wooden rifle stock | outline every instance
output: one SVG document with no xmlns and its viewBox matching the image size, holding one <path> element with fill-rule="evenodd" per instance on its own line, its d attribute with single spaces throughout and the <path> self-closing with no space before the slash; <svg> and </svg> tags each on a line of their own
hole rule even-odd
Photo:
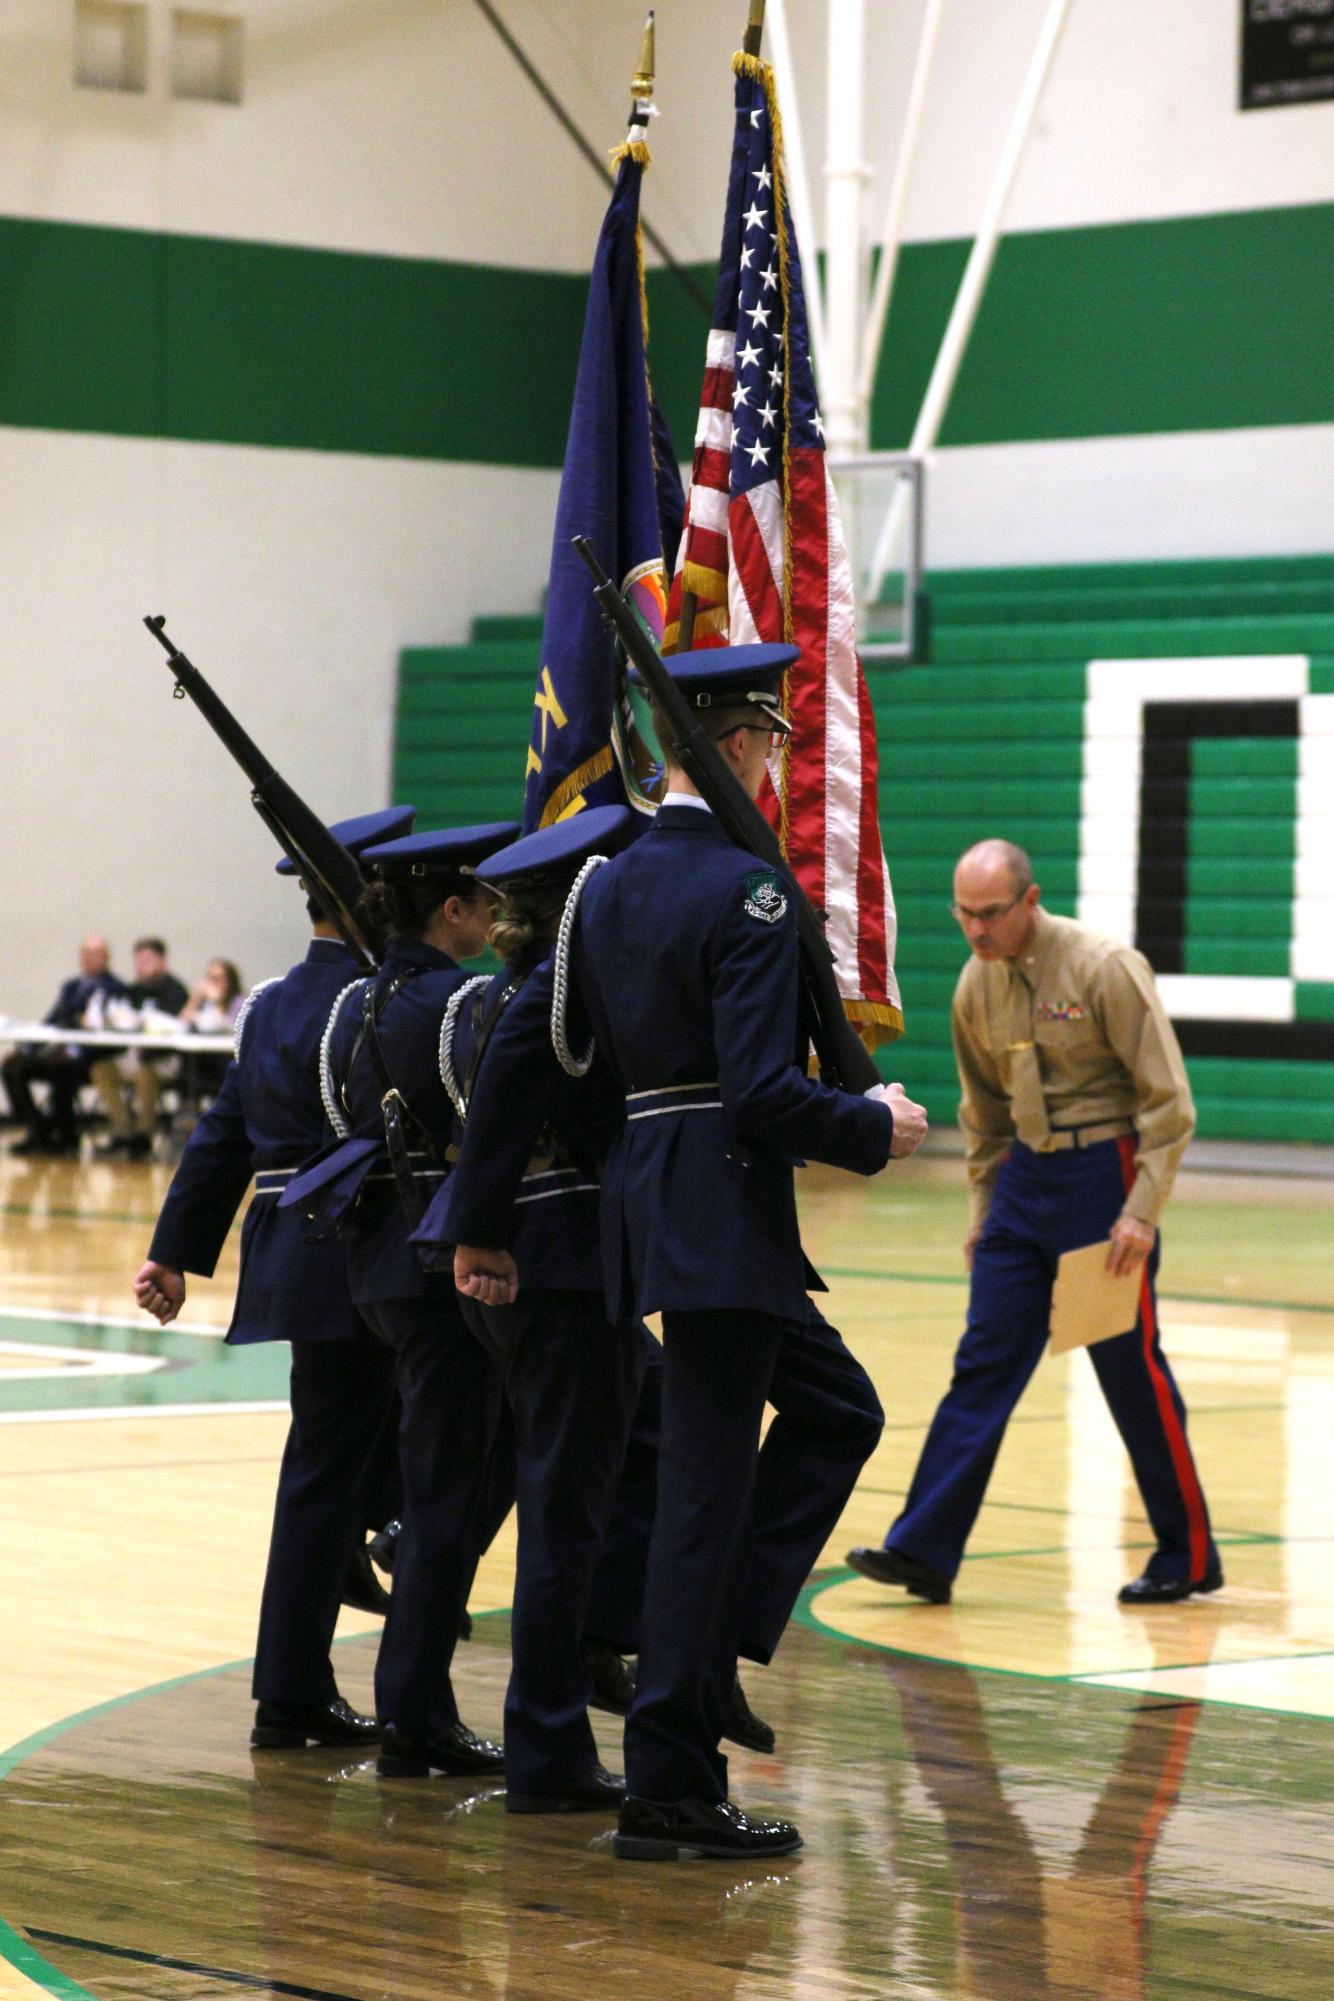
<svg viewBox="0 0 1334 2001">
<path fill-rule="evenodd" d="M 269 762 L 198 669 L 167 637 L 164 616 L 146 617 L 143 622 L 166 651 L 175 682 L 175 696 L 191 700 L 252 784 L 252 803 L 308 887 L 310 893 L 366 970 L 376 968 L 379 944 L 355 910 L 365 885 L 357 861 Z"/>
<path fill-rule="evenodd" d="M 802 976 L 812 1018 L 812 1037 L 824 1081 L 861 1094 L 882 1081 L 871 1054 L 847 1018 L 835 976 L 835 962 L 824 933 L 823 920 L 790 871 L 775 831 L 724 761 L 699 714 L 686 701 L 631 606 L 603 569 L 587 537 L 575 536 L 572 543 L 594 577 L 594 595 L 607 622 L 618 637 L 658 710 L 665 716 L 677 738 L 679 763 L 733 842 L 780 873 L 794 902 Z"/>
</svg>

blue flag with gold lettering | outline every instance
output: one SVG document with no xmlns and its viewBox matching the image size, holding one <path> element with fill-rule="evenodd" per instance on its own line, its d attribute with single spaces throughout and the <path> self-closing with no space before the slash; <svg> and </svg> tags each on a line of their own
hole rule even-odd
<svg viewBox="0 0 1334 2001">
<path fill-rule="evenodd" d="M 588 806 L 635 801 L 637 789 L 628 771 L 635 735 L 615 648 L 593 597 L 588 572 L 570 544 L 575 533 L 588 536 L 608 572 L 635 604 L 656 641 L 660 639 L 684 507 L 678 465 L 665 422 L 653 401 L 647 366 L 647 336 L 638 205 L 647 149 L 626 148 L 600 235 L 591 280 L 555 525 L 543 637 L 526 771 L 523 824 L 526 833 Z"/>
</svg>

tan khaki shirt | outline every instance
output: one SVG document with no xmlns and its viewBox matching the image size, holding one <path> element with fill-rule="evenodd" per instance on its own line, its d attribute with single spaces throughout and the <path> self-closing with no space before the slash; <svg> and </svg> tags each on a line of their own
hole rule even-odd
<svg viewBox="0 0 1334 2001">
<path fill-rule="evenodd" d="M 952 1005 L 952 1032 L 962 1091 L 959 1119 L 965 1135 L 973 1227 L 985 1219 L 1001 1162 L 1015 1137 L 1039 1151 L 1052 1150 L 1048 1130 L 1133 1118 L 1138 1134 L 1138 1172 L 1122 1213 L 1156 1225 L 1196 1119 L 1182 1055 L 1147 961 L 1139 952 L 1039 908 L 1030 952 L 1016 959 L 987 963 L 971 956 L 960 976 Z M 1025 1087 L 1030 1043 L 1035 1050 L 1042 1102 L 1037 1106 Z"/>
</svg>

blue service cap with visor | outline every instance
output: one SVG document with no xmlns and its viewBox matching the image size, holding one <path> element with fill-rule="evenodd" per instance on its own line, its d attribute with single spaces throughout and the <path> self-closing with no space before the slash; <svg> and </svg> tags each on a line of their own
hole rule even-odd
<svg viewBox="0 0 1334 2001">
<path fill-rule="evenodd" d="M 517 822 L 497 822 L 420 832 L 364 849 L 361 858 L 364 866 L 385 877 L 410 877 L 454 871 L 474 873 L 487 857 L 512 843 L 521 830 Z"/>
<path fill-rule="evenodd" d="M 334 824 L 329 830 L 346 850 L 358 858 L 372 845 L 393 839 L 404 834 L 410 829 L 417 810 L 413 805 L 400 805 L 345 819 Z M 294 877 L 298 872 L 290 858 L 285 855 L 274 865 L 277 874 Z"/>
<path fill-rule="evenodd" d="M 662 663 L 686 701 L 694 708 L 753 706 L 764 715 L 767 725 L 787 733 L 791 728 L 780 707 L 782 677 L 798 661 L 800 648 L 787 644 L 751 644 L 731 647 L 705 647 L 666 657 Z M 629 678 L 634 685 L 643 686 L 640 675 L 632 666 Z"/>
<path fill-rule="evenodd" d="M 475 871 L 480 881 L 494 886 L 575 872 L 594 854 L 610 857 L 626 846 L 650 824 L 648 817 L 620 804 L 586 809 L 529 834 L 489 856 Z"/>
</svg>

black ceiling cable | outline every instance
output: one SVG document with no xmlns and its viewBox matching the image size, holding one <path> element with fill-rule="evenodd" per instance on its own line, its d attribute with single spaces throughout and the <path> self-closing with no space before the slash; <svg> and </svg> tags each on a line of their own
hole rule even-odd
<svg viewBox="0 0 1334 2001">
<path fill-rule="evenodd" d="M 476 4 L 558 122 L 601 179 L 609 186 L 614 185 L 615 177 L 603 157 L 581 131 L 489 0 L 476 0 Z M 644 235 L 662 258 L 664 263 L 709 321 L 712 317 L 712 303 L 691 274 L 676 258 L 658 233 L 646 219 L 641 218 Z"/>
</svg>

